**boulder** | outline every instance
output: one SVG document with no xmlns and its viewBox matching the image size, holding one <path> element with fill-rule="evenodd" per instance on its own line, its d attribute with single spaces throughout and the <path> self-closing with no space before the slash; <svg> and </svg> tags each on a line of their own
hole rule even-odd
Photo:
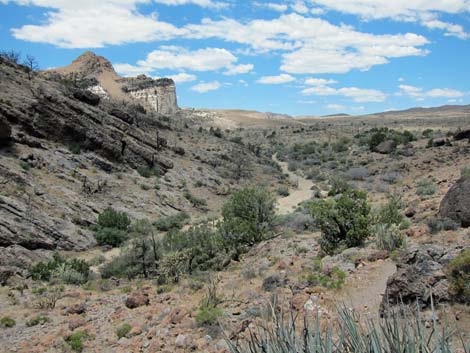
<svg viewBox="0 0 470 353">
<path fill-rule="evenodd" d="M 470 227 L 470 177 L 462 177 L 451 187 L 441 202 L 439 213 L 440 217 L 445 218 L 449 218 L 460 223 L 462 227 Z"/>
<path fill-rule="evenodd" d="M 80 101 L 90 105 L 95 106 L 99 105 L 100 101 L 100 97 L 97 95 L 87 90 L 76 90 L 73 94 L 74 98 Z"/>
<path fill-rule="evenodd" d="M 374 152 L 380 153 L 383 154 L 389 154 L 395 150 L 397 146 L 396 142 L 392 140 L 386 140 L 381 143 L 374 148 Z"/>
<path fill-rule="evenodd" d="M 470 139 L 470 130 L 463 130 L 458 132 L 454 135 L 454 139 L 457 140 Z"/>
<path fill-rule="evenodd" d="M 147 293 L 140 291 L 136 292 L 134 292 L 130 294 L 127 298 L 125 302 L 126 307 L 130 308 L 131 309 L 137 308 L 145 305 L 146 306 L 150 304 L 150 301 L 149 296 Z"/>
<path fill-rule="evenodd" d="M 132 124 L 134 119 L 133 118 L 133 117 L 126 112 L 122 110 L 115 108 L 110 111 L 109 114 L 129 124 Z"/>
<path fill-rule="evenodd" d="M 268 277 L 263 280 L 262 289 L 265 291 L 271 292 L 275 290 L 277 288 L 286 285 L 287 281 L 285 277 L 277 274 L 275 274 Z"/>
<path fill-rule="evenodd" d="M 401 303 L 408 304 L 413 304 L 417 302 L 423 307 L 429 306 L 431 302 L 431 294 L 435 304 L 436 303 L 449 301 L 449 284 L 446 277 L 445 267 L 450 260 L 454 258 L 460 253 L 462 249 L 457 247 L 451 248 L 435 245 L 412 244 L 404 254 L 399 259 L 396 272 L 388 278 L 387 283 L 386 291 L 381 304 L 381 312 L 383 312 L 391 305 L 396 305 Z"/>
</svg>

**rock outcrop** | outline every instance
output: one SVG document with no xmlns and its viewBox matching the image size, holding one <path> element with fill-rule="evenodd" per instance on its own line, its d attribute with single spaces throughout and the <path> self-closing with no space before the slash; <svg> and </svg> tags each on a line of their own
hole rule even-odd
<svg viewBox="0 0 470 353">
<path fill-rule="evenodd" d="M 11 127 L 10 125 L 6 119 L 0 116 L 0 146 L 4 145 L 10 142 L 11 138 Z"/>
<path fill-rule="evenodd" d="M 449 190 L 441 202 L 439 213 L 442 218 L 449 218 L 460 223 L 462 227 L 470 227 L 470 177 L 461 177 Z"/>
<path fill-rule="evenodd" d="M 374 152 L 380 153 L 383 154 L 389 154 L 393 152 L 396 149 L 397 145 L 395 141 L 391 140 L 386 140 L 388 141 L 384 141 L 378 145 L 374 148 Z"/>
<path fill-rule="evenodd" d="M 132 97 L 140 102 L 145 108 L 163 115 L 174 115 L 178 110 L 176 94 L 176 88 L 173 80 L 165 78 L 155 80 L 145 76 L 144 74 L 134 79 L 125 79 L 126 84 L 122 89 Z"/>
<path fill-rule="evenodd" d="M 381 304 L 382 313 L 390 305 L 396 305 L 401 303 L 408 304 L 413 304 L 419 302 L 424 308 L 431 304 L 431 295 L 435 303 L 450 301 L 449 288 L 449 284 L 445 270 L 445 266 L 463 250 L 458 247 L 450 248 L 438 245 L 424 245 L 412 244 L 406 252 L 402 255 L 397 264 L 397 272 L 387 279 L 387 288 Z"/>
</svg>

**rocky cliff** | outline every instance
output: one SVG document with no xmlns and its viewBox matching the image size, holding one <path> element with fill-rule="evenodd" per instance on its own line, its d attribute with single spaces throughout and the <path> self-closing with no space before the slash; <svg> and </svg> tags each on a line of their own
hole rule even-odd
<svg viewBox="0 0 470 353">
<path fill-rule="evenodd" d="M 165 78 L 159 79 L 153 79 L 143 75 L 141 75 L 134 79 L 127 79 L 121 80 L 127 84 L 122 89 L 133 98 L 138 101 L 146 108 L 163 115 L 172 115 L 176 113 L 178 109 L 176 94 L 176 87 L 173 80 Z"/>
<path fill-rule="evenodd" d="M 133 78 L 121 78 L 115 71 L 111 63 L 105 58 L 88 51 L 81 55 L 69 65 L 64 67 L 49 70 L 47 74 L 58 74 L 73 80 L 78 81 L 89 80 L 91 83 L 88 89 L 102 98 L 109 98 L 117 100 L 132 101 L 136 101 L 145 107 L 146 109 L 162 115 L 174 115 L 178 110 L 176 95 L 176 87 L 173 80 L 165 78 L 159 79 L 153 79 L 144 75 Z"/>
</svg>

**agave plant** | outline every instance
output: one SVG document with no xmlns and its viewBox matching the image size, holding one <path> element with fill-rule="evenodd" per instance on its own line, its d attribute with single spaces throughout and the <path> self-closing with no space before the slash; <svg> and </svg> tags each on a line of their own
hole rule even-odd
<svg viewBox="0 0 470 353">
<path fill-rule="evenodd" d="M 453 353 L 458 351 L 470 353 L 470 342 L 465 343 L 461 338 L 462 349 L 455 349 L 451 340 L 452 336 L 445 327 L 439 332 L 436 320 L 437 315 L 432 315 L 433 321 L 430 328 L 424 327 L 419 308 L 413 310 L 408 307 L 403 306 L 396 310 L 389 308 L 382 318 L 361 320 L 357 313 L 343 306 L 338 308 L 338 321 L 334 328 L 331 326 L 325 330 L 320 330 L 320 318 L 317 312 L 312 321 L 305 316 L 301 324 L 297 325 L 297 316 L 292 309 L 287 314 L 281 310 L 276 310 L 277 304 L 270 304 L 269 318 L 255 328 L 249 331 L 247 338 L 241 341 L 233 342 L 227 339 L 231 353 Z"/>
</svg>

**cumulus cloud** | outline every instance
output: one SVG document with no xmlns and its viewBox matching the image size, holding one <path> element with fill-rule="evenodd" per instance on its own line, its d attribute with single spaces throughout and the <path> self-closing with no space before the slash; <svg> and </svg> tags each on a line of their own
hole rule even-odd
<svg viewBox="0 0 470 353">
<path fill-rule="evenodd" d="M 224 75 L 231 76 L 242 74 L 246 74 L 252 71 L 254 67 L 254 65 L 252 64 L 239 64 L 241 65 L 236 65 L 230 66 L 226 72 L 224 72 Z"/>
<path fill-rule="evenodd" d="M 182 72 L 174 75 L 170 75 L 169 77 L 174 80 L 175 83 L 182 83 L 195 81 L 197 78 L 197 76 L 192 74 L 188 74 L 184 72 Z"/>
<path fill-rule="evenodd" d="M 284 12 L 288 10 L 288 6 L 284 4 L 273 3 L 269 3 L 259 2 L 255 1 L 253 4 L 254 6 L 262 8 L 266 8 L 275 11 L 280 12 Z"/>
<path fill-rule="evenodd" d="M 307 85 L 314 86 L 322 86 L 326 85 L 333 84 L 337 83 L 337 81 L 331 79 L 327 79 L 313 78 L 314 77 L 305 79 L 304 83 Z"/>
<path fill-rule="evenodd" d="M 366 89 L 354 87 L 335 88 L 328 86 L 316 86 L 304 89 L 301 93 L 304 95 L 331 96 L 341 96 L 349 98 L 352 98 L 353 101 L 361 103 L 366 102 L 381 102 L 385 101 L 386 97 L 385 93 L 379 90 L 373 89 Z"/>
<path fill-rule="evenodd" d="M 201 83 L 200 83 L 192 87 L 191 86 L 191 90 L 195 91 L 199 93 L 205 93 L 211 91 L 217 90 L 223 86 L 217 81 L 211 81 L 213 82 Z"/>
<path fill-rule="evenodd" d="M 255 82 L 265 84 L 281 84 L 290 82 L 295 81 L 294 77 L 288 74 L 279 74 L 281 75 L 273 76 L 264 76 L 259 79 Z"/>
<path fill-rule="evenodd" d="M 230 4 L 223 2 L 208 0 L 152 0 L 155 2 L 161 4 L 172 6 L 183 5 L 192 4 L 207 8 L 215 8 L 217 9 L 226 8 L 230 6 Z"/>
<path fill-rule="evenodd" d="M 327 109 L 332 110 L 340 111 L 341 110 L 345 110 L 346 108 L 345 106 L 338 104 L 328 104 L 326 107 Z"/>
<path fill-rule="evenodd" d="M 373 0 L 310 0 L 310 2 L 334 10 L 345 13 L 357 15 L 367 19 L 381 19 L 388 18 L 399 21 L 418 22 L 422 25 L 431 29 L 440 29 L 444 31 L 446 35 L 466 39 L 470 38 L 470 34 L 466 33 L 462 26 L 446 22 L 439 20 L 437 13 L 453 14 L 470 12 L 470 4 L 469 0 L 419 0 L 415 1 L 403 0 Z"/>
<path fill-rule="evenodd" d="M 465 93 L 455 89 L 447 88 L 436 88 L 426 91 L 419 87 L 408 85 L 399 85 L 400 91 L 396 94 L 408 96 L 415 99 L 419 101 L 423 101 L 427 98 L 457 98 L 464 97 Z"/>
</svg>

